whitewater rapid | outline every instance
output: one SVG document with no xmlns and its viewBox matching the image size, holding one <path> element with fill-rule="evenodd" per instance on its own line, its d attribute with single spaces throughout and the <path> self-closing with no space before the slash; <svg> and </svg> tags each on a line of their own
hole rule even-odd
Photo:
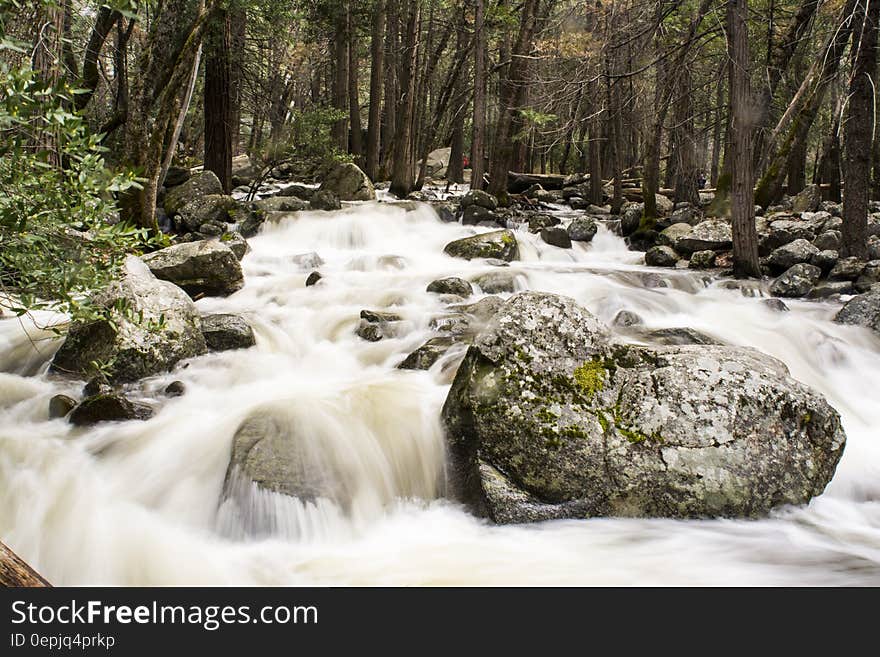
<svg viewBox="0 0 880 657">
<path fill-rule="evenodd" d="M 255 327 L 257 347 L 247 350 L 209 354 L 131 388 L 130 394 L 159 405 L 153 419 L 81 429 L 48 417 L 49 398 L 58 393 L 79 397 L 81 385 L 45 373 L 57 341 L 27 320 L 0 319 L 0 537 L 55 584 L 163 585 L 167 584 L 468 585 L 558 584 L 787 585 L 880 584 L 880 339 L 868 330 L 830 322 L 840 304 L 792 301 L 788 313 L 775 312 L 759 302 L 766 293 L 759 284 L 734 285 L 695 272 L 650 269 L 604 226 L 590 245 L 576 243 L 571 251 L 548 246 L 526 231 L 517 231 L 522 260 L 510 264 L 519 287 L 570 295 L 608 324 L 622 308 L 639 314 L 650 328 L 691 327 L 732 345 L 752 346 L 786 362 L 793 376 L 822 393 L 841 414 L 848 439 L 844 456 L 827 491 L 807 507 L 783 509 L 760 521 L 596 519 L 497 528 L 444 498 L 444 440 L 438 417 L 462 349 L 454 349 L 426 372 L 396 370 L 399 361 L 433 335 L 430 319 L 449 311 L 425 288 L 431 280 L 448 276 L 472 278 L 495 267 L 444 256 L 445 243 L 484 230 L 441 222 L 430 207 L 372 202 L 330 213 L 307 212 L 263 228 L 243 262 L 246 286 L 231 297 L 198 300 L 200 311 L 241 313 Z M 280 410 L 348 494 L 350 505 L 309 504 L 256 490 L 237 506 L 221 499 L 233 436 L 241 421 L 268 408 Z M 361 309 L 388 310 L 403 316 L 405 332 L 373 344 L 354 335 Z M 166 399 L 161 390 L 177 379 L 187 387 L 183 397 Z M 311 269 L 319 269 L 325 279 L 313 288 L 303 285 Z M 60 319 L 42 314 L 35 318 L 40 326 Z"/>
</svg>

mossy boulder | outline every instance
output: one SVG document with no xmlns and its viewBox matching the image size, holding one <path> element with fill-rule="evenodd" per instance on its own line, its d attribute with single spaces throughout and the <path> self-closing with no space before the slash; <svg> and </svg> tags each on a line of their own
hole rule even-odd
<svg viewBox="0 0 880 657">
<path fill-rule="evenodd" d="M 493 258 L 509 262 L 518 259 L 519 255 L 518 243 L 512 231 L 508 230 L 500 230 L 480 234 L 453 241 L 446 245 L 444 252 L 448 255 L 468 260 L 480 258 L 488 259 Z"/>
<path fill-rule="evenodd" d="M 64 342 L 52 361 L 52 371 L 88 377 L 95 374 L 96 365 L 104 366 L 109 383 L 132 382 L 144 377 L 167 371 L 180 361 L 205 353 L 206 347 L 201 330 L 199 313 L 192 301 L 182 289 L 169 282 L 157 280 L 139 259 L 131 256 L 126 262 L 126 272 L 122 279 L 95 295 L 95 304 L 109 311 L 108 319 L 73 323 Z"/>
<path fill-rule="evenodd" d="M 834 473 L 846 440 L 837 414 L 821 396 L 790 378 L 784 364 L 754 350 L 711 345 L 640 347 L 613 343 L 605 326 L 570 298 L 530 291 L 512 297 L 474 341 L 456 375 L 442 412 L 450 450 L 452 490 L 478 513 L 500 523 L 601 516 L 669 517 L 757 517 L 783 504 L 803 504 L 822 492 Z"/>
<path fill-rule="evenodd" d="M 83 400 L 71 411 L 68 417 L 69 422 L 77 426 L 88 426 L 103 422 L 113 421 L 146 420 L 153 416 L 152 408 L 145 404 L 130 401 L 123 395 L 116 393 L 94 395 Z"/>
</svg>

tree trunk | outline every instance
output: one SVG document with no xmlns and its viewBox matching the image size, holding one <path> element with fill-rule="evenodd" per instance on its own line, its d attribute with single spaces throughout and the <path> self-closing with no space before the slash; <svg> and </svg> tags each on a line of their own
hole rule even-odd
<svg viewBox="0 0 880 657">
<path fill-rule="evenodd" d="M 730 98 L 732 163 L 731 172 L 731 217 L 733 237 L 733 259 L 734 273 L 737 277 L 760 276 L 753 192 L 753 168 L 752 151 L 755 109 L 751 91 L 749 46 L 747 21 L 748 15 L 748 0 L 728 0 L 728 55 L 733 72 Z"/>
<path fill-rule="evenodd" d="M 350 128 L 351 136 L 350 141 L 351 147 L 350 151 L 359 160 L 359 164 L 363 164 L 361 160 L 363 153 L 363 138 L 360 114 L 360 106 L 358 76 L 358 53 L 350 3 L 347 7 L 348 65 L 348 85 Z"/>
<path fill-rule="evenodd" d="M 384 105 L 381 144 L 382 148 L 382 166 L 385 176 L 389 176 L 393 161 L 395 138 L 397 131 L 397 107 L 399 100 L 399 80 L 398 75 L 400 54 L 399 49 L 399 28 L 400 20 L 399 5 L 397 0 L 386 0 L 387 23 L 386 28 L 385 57 Z"/>
<path fill-rule="evenodd" d="M 233 108 L 231 100 L 232 65 L 231 58 L 232 45 L 229 13 L 225 10 L 219 10 L 206 31 L 204 51 L 205 59 L 204 98 L 204 169 L 215 173 L 225 193 L 230 193 L 232 186 Z"/>
<path fill-rule="evenodd" d="M 514 154 L 514 113 L 523 106 L 523 102 L 526 96 L 530 69 L 528 56 L 532 49 L 537 20 L 537 12 L 538 0 L 525 0 L 521 13 L 520 29 L 511 51 L 507 73 L 502 82 L 501 103 L 494 141 L 494 151 L 491 164 L 489 192 L 496 196 L 506 196 L 507 177 Z"/>
<path fill-rule="evenodd" d="M 471 162 L 472 173 L 471 178 L 471 189 L 482 189 L 484 184 L 485 164 L 486 104 L 486 61 L 487 39 L 485 21 L 485 0 L 475 0 L 475 28 L 473 112 Z"/>
<path fill-rule="evenodd" d="M 698 183 L 699 173 L 697 159 L 692 102 L 693 96 L 691 86 L 690 70 L 687 64 L 682 68 L 679 78 L 678 97 L 675 104 L 675 135 L 676 145 L 675 178 L 674 182 L 676 202 L 688 202 L 699 207 L 699 198 Z"/>
<path fill-rule="evenodd" d="M 348 35 L 347 16 L 345 7 L 339 7 L 335 19 L 333 43 L 334 47 L 334 58 L 333 107 L 342 115 L 346 114 L 348 107 L 348 60 Z M 349 147 L 348 132 L 348 122 L 346 118 L 340 118 L 332 125 L 332 135 L 334 146 L 342 152 L 348 152 Z"/>
<path fill-rule="evenodd" d="M 38 573 L 0 541 L 0 587 L 9 588 L 34 587 L 50 587 L 51 585 Z"/>
<path fill-rule="evenodd" d="M 867 219 L 875 108 L 875 80 L 876 76 L 878 23 L 880 19 L 880 2 L 876 0 L 860 0 L 856 22 L 853 32 L 853 63 L 848 95 L 849 99 L 847 115 L 844 127 L 844 176 L 842 241 L 841 256 L 867 258 Z"/>
<path fill-rule="evenodd" d="M 365 172 L 371 180 L 376 181 L 379 174 L 381 139 L 381 103 L 383 87 L 384 67 L 384 43 L 386 12 L 385 0 L 376 0 L 374 8 L 371 39 L 371 62 L 370 91 Z"/>
<path fill-rule="evenodd" d="M 414 172 L 412 134 L 415 104 L 416 76 L 418 57 L 418 41 L 420 17 L 420 3 L 411 3 L 406 30 L 406 42 L 404 50 L 404 64 L 400 81 L 402 93 L 398 104 L 397 115 L 397 130 L 395 139 L 391 186 L 389 191 L 399 198 L 404 198 L 412 191 L 414 182 Z"/>
</svg>

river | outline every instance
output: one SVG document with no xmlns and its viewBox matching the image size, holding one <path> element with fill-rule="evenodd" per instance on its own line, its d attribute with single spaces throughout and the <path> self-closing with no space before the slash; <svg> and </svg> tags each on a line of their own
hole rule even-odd
<svg viewBox="0 0 880 657">
<path fill-rule="evenodd" d="M 841 414 L 848 439 L 843 458 L 826 492 L 806 507 L 782 509 L 763 520 L 592 519 L 498 528 L 444 498 L 444 442 L 439 416 L 460 352 L 453 351 L 427 372 L 396 370 L 396 364 L 433 334 L 429 320 L 445 311 L 440 299 L 424 290 L 429 281 L 450 275 L 470 278 L 493 267 L 444 256 L 444 244 L 474 232 L 474 228 L 439 221 L 431 207 L 370 203 L 332 213 L 312 212 L 263 228 L 243 262 L 246 286 L 231 297 L 198 300 L 200 311 L 242 313 L 256 330 L 256 348 L 204 355 L 171 373 L 143 381 L 131 394 L 161 402 L 153 419 L 80 429 L 46 416 L 50 397 L 62 393 L 79 396 L 81 385 L 45 373 L 57 341 L 25 320 L 0 319 L 0 537 L 55 584 L 112 585 L 250 584 L 324 585 L 880 585 L 880 339 L 868 330 L 831 323 L 839 304 L 787 300 L 791 312 L 775 312 L 759 302 L 766 293 L 759 283 L 736 285 L 695 272 L 644 268 L 641 254 L 627 251 L 624 241 L 602 226 L 593 242 L 565 250 L 546 245 L 535 235 L 517 230 L 522 259 L 511 264 L 519 287 L 570 295 L 608 324 L 622 308 L 636 312 L 650 328 L 691 327 L 729 344 L 755 347 L 787 363 L 793 377 L 820 391 Z M 319 463 L 346 489 L 350 505 L 304 503 L 252 489 L 237 505 L 221 499 L 233 435 L 243 419 L 268 407 L 282 408 Z M 360 309 L 388 309 L 403 316 L 406 332 L 373 344 L 354 335 Z M 322 283 L 308 288 L 303 284 L 312 267 L 297 256 L 315 251 L 321 258 Z M 185 395 L 167 400 L 160 392 L 174 379 L 186 384 Z M 40 312 L 39 325 L 57 319 Z"/>
</svg>

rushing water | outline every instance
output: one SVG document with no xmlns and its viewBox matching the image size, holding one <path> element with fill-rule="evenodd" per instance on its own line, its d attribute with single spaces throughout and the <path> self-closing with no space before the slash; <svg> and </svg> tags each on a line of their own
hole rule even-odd
<svg viewBox="0 0 880 657">
<path fill-rule="evenodd" d="M 808 508 L 783 509 L 760 521 L 696 521 L 599 519 L 496 528 L 443 498 L 444 443 L 438 416 L 461 352 L 454 350 L 427 372 L 396 370 L 396 364 L 431 335 L 430 319 L 445 311 L 437 296 L 424 292 L 428 281 L 445 276 L 472 277 L 493 267 L 444 256 L 443 245 L 474 230 L 441 222 L 427 205 L 411 211 L 389 204 L 367 204 L 332 213 L 308 213 L 265 228 L 244 260 L 246 286 L 232 297 L 199 300 L 202 312 L 240 312 L 254 325 L 258 343 L 254 349 L 205 355 L 171 373 L 142 382 L 130 394 L 162 402 L 153 420 L 76 429 L 63 420 L 47 420 L 48 400 L 56 393 L 78 394 L 80 385 L 44 374 L 56 342 L 44 331 L 14 319 L 0 320 L 0 537 L 57 584 L 772 584 L 880 584 L 880 340 L 867 330 L 833 324 L 834 304 L 791 302 L 791 313 L 777 313 L 760 304 L 761 287 L 743 289 L 690 272 L 647 270 L 621 240 L 603 228 L 592 243 L 559 250 L 520 230 L 521 261 L 511 264 L 521 288 L 569 294 L 609 324 L 621 308 L 637 312 L 649 327 L 692 327 L 733 345 L 754 346 L 786 362 L 793 376 L 820 391 L 842 415 L 849 441 L 833 482 Z M 243 419 L 270 407 L 281 413 L 318 462 L 345 492 L 347 505 L 308 504 L 241 486 L 236 497 L 220 502 L 234 433 Z M 407 330 L 397 337 L 370 344 L 353 335 L 360 309 L 389 309 L 403 316 Z M 321 256 L 322 283 L 304 288 L 310 251 Z M 160 393 L 172 380 L 183 380 L 187 393 L 167 400 Z M 42 314 L 39 325 L 59 320 Z"/>
</svg>

